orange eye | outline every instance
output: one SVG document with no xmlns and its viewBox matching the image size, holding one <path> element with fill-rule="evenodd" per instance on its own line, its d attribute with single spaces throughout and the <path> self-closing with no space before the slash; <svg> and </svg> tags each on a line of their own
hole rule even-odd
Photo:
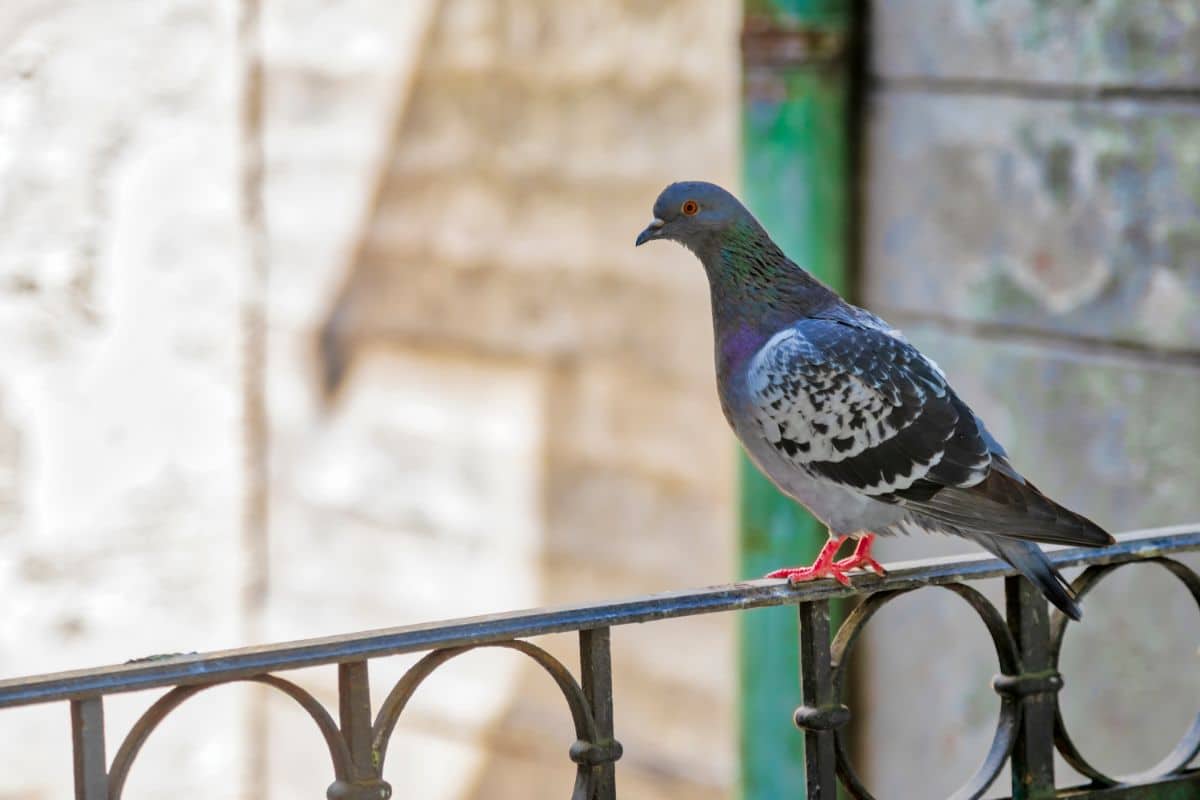
<svg viewBox="0 0 1200 800">
<path fill-rule="evenodd" d="M 692 200 L 686 200 L 681 207 L 681 212 L 687 216 L 693 216 L 699 211 L 699 207 L 696 201 Z"/>
</svg>

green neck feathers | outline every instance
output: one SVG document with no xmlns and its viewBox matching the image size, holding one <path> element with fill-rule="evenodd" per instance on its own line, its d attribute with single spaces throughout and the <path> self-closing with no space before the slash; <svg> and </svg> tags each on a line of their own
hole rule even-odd
<svg viewBox="0 0 1200 800">
<path fill-rule="evenodd" d="M 727 326 L 776 330 L 837 301 L 837 296 L 810 274 L 790 260 L 759 225 L 752 221 L 738 223 L 720 232 L 700 256 L 708 275 L 712 296 L 714 321 L 718 329 Z"/>
</svg>

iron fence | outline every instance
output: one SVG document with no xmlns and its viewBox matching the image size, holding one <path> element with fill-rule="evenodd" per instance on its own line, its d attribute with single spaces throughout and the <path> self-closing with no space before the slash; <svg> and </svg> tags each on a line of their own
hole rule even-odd
<svg viewBox="0 0 1200 800">
<path fill-rule="evenodd" d="M 834 800 L 840 783 L 853 798 L 873 798 L 852 767 L 843 733 L 851 712 L 844 702 L 847 659 L 868 621 L 887 603 L 904 593 L 930 586 L 955 594 L 977 613 L 995 646 L 1000 672 L 991 680 L 1002 701 L 995 734 L 983 764 L 953 798 L 980 798 L 1011 760 L 1014 798 L 1088 798 L 1099 800 L 1200 797 L 1200 771 L 1188 768 L 1200 748 L 1200 714 L 1174 749 L 1154 768 L 1134 776 L 1111 777 L 1090 764 L 1073 744 L 1055 700 L 1062 683 L 1057 663 L 1069 619 L 1050 609 L 1036 589 L 1002 562 L 985 556 L 910 562 L 893 566 L 887 577 L 857 576 L 852 590 L 828 580 L 792 588 L 784 582 L 763 580 L 568 608 L 532 610 L 210 653 L 136 660 L 122 665 L 0 681 L 0 708 L 55 702 L 70 703 L 76 800 L 118 800 L 138 752 L 159 723 L 186 700 L 210 687 L 243 680 L 266 685 L 290 697 L 307 712 L 327 744 L 334 780 L 325 793 L 330 800 L 384 800 L 393 791 L 382 775 L 390 737 L 408 702 L 425 678 L 447 661 L 479 647 L 504 647 L 528 656 L 552 677 L 567 703 L 577 738 L 567 752 L 577 767 L 572 800 L 613 800 L 616 796 L 615 765 L 623 750 L 614 736 L 610 646 L 611 626 L 769 606 L 794 605 L 798 610 L 802 706 L 788 711 L 805 734 L 807 787 L 795 790 L 811 800 Z M 1169 555 L 1200 548 L 1200 529 L 1183 527 L 1125 534 L 1111 548 L 1052 550 L 1049 558 L 1058 567 L 1086 566 L 1073 586 L 1082 598 L 1116 568 L 1133 563 L 1154 564 L 1182 582 L 1200 606 L 1200 575 Z M 110 763 L 105 756 L 104 696 L 168 687 L 133 725 Z M 368 686 L 368 664 L 372 659 L 427 650 L 427 654 L 405 673 L 373 715 Z M 338 667 L 338 720 L 306 690 L 275 673 L 321 665 Z M 526 638 L 571 630 L 578 632 L 582 671 L 578 680 L 563 663 Z M 1056 788 L 1053 767 L 1055 750 L 1092 782 L 1080 787 Z M 829 600 L 854 594 L 863 600 L 831 637 Z M 968 583 L 990 577 L 1005 578 L 1005 607 L 1003 613 Z"/>
</svg>

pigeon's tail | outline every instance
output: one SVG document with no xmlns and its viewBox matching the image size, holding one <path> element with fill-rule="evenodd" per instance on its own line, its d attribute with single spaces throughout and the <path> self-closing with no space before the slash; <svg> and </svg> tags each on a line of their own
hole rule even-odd
<svg viewBox="0 0 1200 800">
<path fill-rule="evenodd" d="M 1113 537 L 1090 520 L 1058 504 L 1044 494 L 1001 459 L 994 458 L 993 467 L 983 480 L 969 487 L 941 487 L 929 496 L 911 499 L 909 506 L 922 515 L 961 532 L 967 531 L 1054 544 L 1097 547 L 1114 544 Z"/>
<path fill-rule="evenodd" d="M 997 537 L 971 532 L 962 532 L 965 536 L 1013 566 L 1038 587 L 1050 602 L 1073 620 L 1078 621 L 1082 618 L 1082 611 L 1065 579 L 1055 569 L 1037 545 L 1029 541 Z"/>
</svg>

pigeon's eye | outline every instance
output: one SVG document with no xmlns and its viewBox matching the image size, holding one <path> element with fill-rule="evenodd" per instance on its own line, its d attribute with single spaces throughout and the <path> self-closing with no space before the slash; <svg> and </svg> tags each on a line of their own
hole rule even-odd
<svg viewBox="0 0 1200 800">
<path fill-rule="evenodd" d="M 689 199 L 684 202 L 681 208 L 681 212 L 686 216 L 693 216 L 700 210 L 697 202 Z"/>
</svg>

